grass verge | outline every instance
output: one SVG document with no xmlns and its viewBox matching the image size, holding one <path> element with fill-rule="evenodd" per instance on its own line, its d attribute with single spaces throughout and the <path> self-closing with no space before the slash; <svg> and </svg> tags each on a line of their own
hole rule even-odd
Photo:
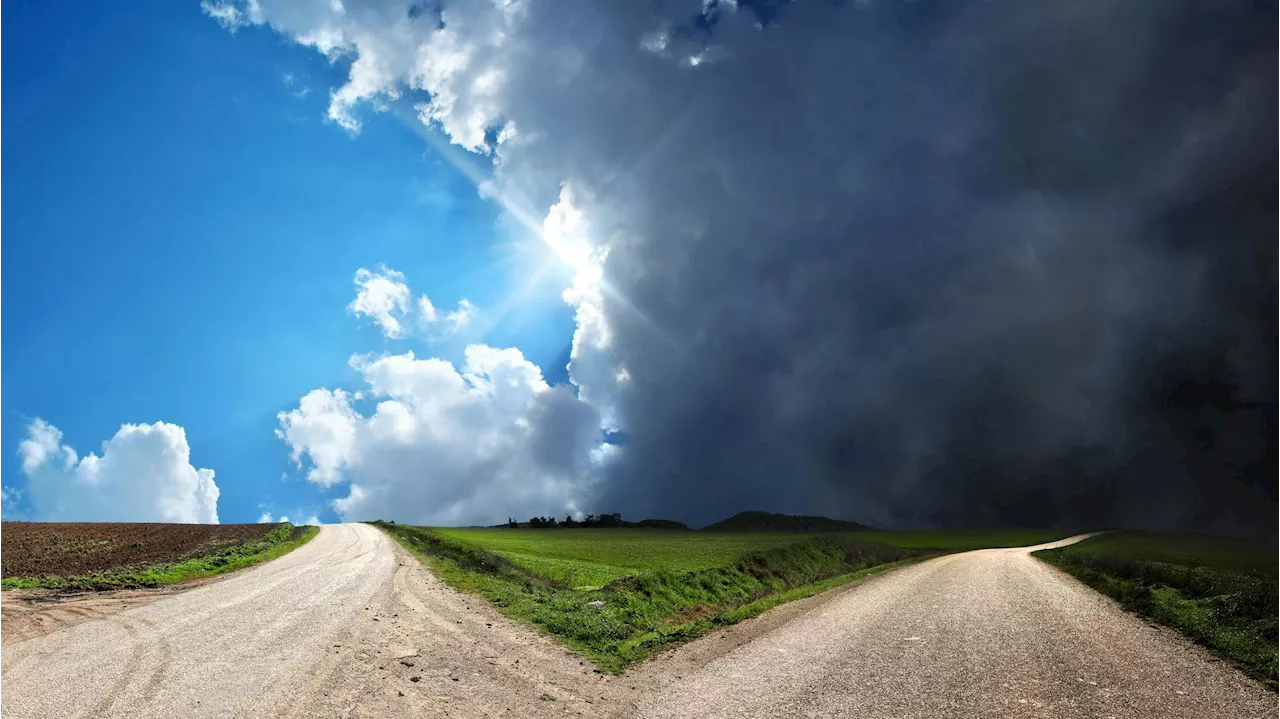
<svg viewBox="0 0 1280 719">
<path fill-rule="evenodd" d="M 1275 690 L 1277 683 L 1278 602 L 1277 559 L 1276 546 L 1203 535 L 1169 535 L 1134 532 L 1120 532 L 1095 537 L 1072 546 L 1039 552 L 1035 554 L 1118 602 L 1128 610 L 1171 627 L 1236 663 L 1247 673 Z"/>
<path fill-rule="evenodd" d="M 509 617 L 530 622 L 596 663 L 602 670 L 620 674 L 630 663 L 723 626 L 754 616 L 777 604 L 815 594 L 865 575 L 920 558 L 926 552 L 863 541 L 842 535 L 792 536 L 787 543 L 747 552 L 721 566 L 684 571 L 638 568 L 599 587 L 576 586 L 553 565 L 550 575 L 539 574 L 528 562 L 520 562 L 445 531 L 379 522 L 374 522 L 456 588 L 483 596 Z M 719 551 L 712 535 L 690 535 L 687 556 L 698 556 L 698 536 Z M 671 541 L 662 530 L 652 530 L 654 541 Z M 643 549 L 643 538 L 629 537 Z M 555 538 L 548 534 L 544 540 L 556 544 Z M 674 567 L 686 560 L 670 559 Z"/>
<path fill-rule="evenodd" d="M 213 554 L 188 559 L 180 562 L 156 564 L 140 567 L 124 567 L 83 576 L 7 577 L 0 581 L 0 589 L 15 589 L 38 588 L 99 590 L 139 587 L 152 587 L 182 582 L 230 572 L 279 557 L 304 544 L 316 535 L 318 528 L 313 526 L 296 527 L 286 522 L 262 537 L 227 548 Z"/>
</svg>

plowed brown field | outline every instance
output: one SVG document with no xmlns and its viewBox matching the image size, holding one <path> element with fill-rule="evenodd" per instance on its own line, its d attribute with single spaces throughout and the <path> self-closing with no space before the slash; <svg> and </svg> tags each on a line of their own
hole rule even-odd
<svg viewBox="0 0 1280 719">
<path fill-rule="evenodd" d="M 0 577 L 73 577 L 129 567 L 175 562 L 212 554 L 249 540 L 260 538 L 277 528 L 277 524 L 251 524 L 217 525 L 144 523 L 45 523 L 5 522 L 0 525 Z"/>
</svg>

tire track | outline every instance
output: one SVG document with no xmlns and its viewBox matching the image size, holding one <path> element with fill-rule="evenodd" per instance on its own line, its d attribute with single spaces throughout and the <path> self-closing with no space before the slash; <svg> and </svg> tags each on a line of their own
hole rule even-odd
<svg viewBox="0 0 1280 719">
<path fill-rule="evenodd" d="M 109 711 L 116 703 L 139 669 L 145 652 L 145 647 L 133 641 L 130 646 L 122 675 L 109 689 L 97 704 L 87 712 L 86 716 L 96 718 L 107 716 Z M 133 622 L 123 617 L 113 617 L 109 621 L 123 629 L 130 639 L 137 640 L 138 632 Z"/>
</svg>

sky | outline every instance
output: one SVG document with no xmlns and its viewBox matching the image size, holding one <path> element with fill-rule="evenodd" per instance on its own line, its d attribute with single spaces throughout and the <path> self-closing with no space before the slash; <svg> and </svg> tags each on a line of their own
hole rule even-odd
<svg viewBox="0 0 1280 719">
<path fill-rule="evenodd" d="M 884 526 L 1124 526 L 1253 534 L 1276 531 L 1275 7 L 1258 3 L 1024 4 L 712 2 L 326 2 L 205 0 L 114 10 L 108 3 L 66 18 L 30 4 L 4 7 L 2 429 L 4 518 L 246 522 L 387 519 L 433 524 L 498 523 L 509 517 L 611 511 L 704 524 L 745 508 L 823 514 Z"/>
<path fill-rule="evenodd" d="M 458 358 L 465 343 L 484 338 L 516 344 L 551 377 L 563 379 L 573 322 L 553 278 L 498 316 L 511 285 L 523 286 L 540 260 L 522 256 L 501 228 L 498 209 L 478 196 L 474 183 L 431 150 L 422 137 L 394 116 L 372 112 L 359 138 L 325 120 L 329 88 L 343 82 L 344 70 L 267 32 L 228 33 L 193 4 L 154 2 L 143 10 L 103 5 L 86 8 L 70 24 L 64 14 L 41 4 L 6 5 L 4 14 L 3 215 L 3 484 L 22 498 L 5 506 L 6 516 L 60 517 L 32 507 L 17 447 L 37 417 L 55 426 L 79 455 L 98 453 L 123 424 L 170 423 L 184 428 L 193 466 L 215 470 L 221 522 L 253 522 L 262 514 L 339 521 L 328 502 L 334 493 L 305 481 L 275 433 L 276 416 L 313 388 L 338 385 L 358 377 L 346 361 L 355 352 L 381 352 L 393 346 L 372 322 L 349 314 L 359 268 L 395 267 L 446 312 L 466 297 L 480 310 L 475 322 L 461 333 L 429 342 L 424 334 L 393 345 Z"/>
</svg>

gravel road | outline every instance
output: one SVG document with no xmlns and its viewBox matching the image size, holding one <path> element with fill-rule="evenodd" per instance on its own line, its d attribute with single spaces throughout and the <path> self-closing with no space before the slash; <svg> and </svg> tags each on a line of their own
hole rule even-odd
<svg viewBox="0 0 1280 719">
<path fill-rule="evenodd" d="M 1150 625 L 1056 569 L 1030 556 L 1029 552 L 1079 541 L 1075 538 L 1029 548 L 983 550 L 947 556 L 878 576 L 691 671 L 643 706 L 637 714 L 648 719 L 675 717 L 865 717 L 878 719 L 1075 718 L 1243 719 L 1277 716 L 1277 696 L 1170 630 Z"/>
<path fill-rule="evenodd" d="M 670 652 L 619 677 L 601 675 L 548 639 L 503 618 L 486 602 L 451 590 L 384 534 L 368 525 L 326 525 L 312 542 L 284 557 L 212 583 L 4 646 L 0 659 L 0 701 L 5 719 L 64 717 L 663 717 L 869 717 L 873 719 L 967 717 L 1275 717 L 1276 696 L 1170 631 L 1149 626 L 1029 554 L 1030 549 L 986 550 L 938 558 L 781 608 Z"/>
<path fill-rule="evenodd" d="M 382 532 L 365 524 L 323 526 L 315 539 L 286 556 L 202 587 L 5 647 L 0 655 L 0 699 L 4 719 L 71 717 L 523 717 L 612 714 L 630 703 L 630 684 L 597 673 L 553 643 L 506 620 L 484 602 L 450 590 Z"/>
</svg>

